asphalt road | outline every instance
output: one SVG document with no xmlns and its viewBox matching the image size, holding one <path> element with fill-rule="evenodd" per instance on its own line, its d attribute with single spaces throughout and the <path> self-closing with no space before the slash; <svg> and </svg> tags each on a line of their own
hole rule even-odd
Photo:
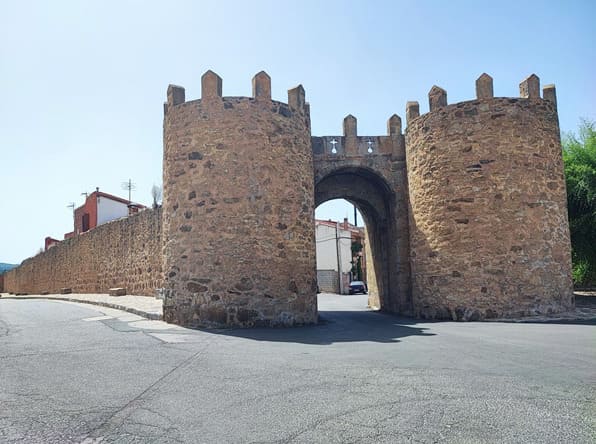
<svg viewBox="0 0 596 444">
<path fill-rule="evenodd" d="M 320 296 L 319 306 L 324 323 L 306 328 L 211 331 L 188 330 L 111 309 L 64 302 L 36 300 L 0 300 L 0 443 L 51 443 L 391 443 L 412 442 L 497 443 L 596 443 L 596 325 L 560 324 L 468 323 L 421 323 L 364 310 L 365 296 Z"/>
</svg>

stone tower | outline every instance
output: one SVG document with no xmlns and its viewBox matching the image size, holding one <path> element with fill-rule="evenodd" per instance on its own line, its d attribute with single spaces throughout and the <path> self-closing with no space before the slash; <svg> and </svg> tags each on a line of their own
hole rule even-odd
<svg viewBox="0 0 596 444">
<path fill-rule="evenodd" d="M 477 100 L 447 105 L 447 92 L 435 86 L 429 93 L 430 112 L 419 117 L 417 102 L 408 103 L 406 142 L 410 208 L 410 242 L 414 315 L 425 318 L 468 320 L 557 312 L 573 307 L 569 232 L 567 217 L 566 194 L 554 86 L 546 86 L 541 99 L 538 76 L 532 75 L 520 84 L 520 98 L 494 98 L 492 78 L 484 73 L 476 82 Z"/>
<path fill-rule="evenodd" d="M 167 322 L 193 326 L 259 326 L 296 325 L 316 322 L 316 283 L 314 229 L 314 186 L 309 109 L 302 86 L 288 90 L 288 104 L 271 100 L 271 78 L 263 71 L 253 77 L 253 97 L 222 97 L 222 78 L 209 70 L 201 78 L 202 99 L 186 102 L 184 88 L 169 85 L 164 112 L 163 221 L 165 288 L 164 317 Z"/>
</svg>

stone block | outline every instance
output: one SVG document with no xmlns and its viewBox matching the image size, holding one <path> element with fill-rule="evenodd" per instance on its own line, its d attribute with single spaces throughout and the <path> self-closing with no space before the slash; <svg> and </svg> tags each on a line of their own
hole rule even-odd
<svg viewBox="0 0 596 444">
<path fill-rule="evenodd" d="M 402 132 L 402 123 L 401 119 L 397 114 L 393 114 L 389 119 L 387 123 L 387 134 L 391 136 L 396 135 L 400 135 Z"/>
<path fill-rule="evenodd" d="M 408 123 L 413 119 L 419 116 L 420 115 L 419 108 L 419 103 L 416 101 L 408 101 L 406 105 L 406 122 Z"/>
<path fill-rule="evenodd" d="M 354 136 L 353 137 L 357 136 L 357 120 L 353 115 L 349 115 L 344 118 L 343 123 L 343 135 L 346 137 Z"/>
<path fill-rule="evenodd" d="M 61 287 L 60 294 L 71 294 L 72 292 L 72 288 L 66 287 L 62 288 Z"/>
<path fill-rule="evenodd" d="M 253 77 L 252 82 L 252 88 L 253 98 L 258 99 L 271 99 L 271 79 L 269 75 L 265 71 L 261 71 Z"/>
<path fill-rule="evenodd" d="M 125 288 L 118 287 L 116 288 L 110 288 L 109 291 L 109 295 L 112 296 L 123 296 L 127 294 L 127 292 Z"/>
<path fill-rule="evenodd" d="M 447 105 L 447 94 L 445 90 L 435 85 L 431 89 L 428 94 L 429 102 L 429 106 L 430 112 L 440 107 L 443 107 Z"/>
<path fill-rule="evenodd" d="M 292 89 L 288 90 L 288 105 L 293 108 L 298 110 L 302 110 L 305 105 L 305 91 L 302 85 L 298 85 L 298 86 Z"/>
<path fill-rule="evenodd" d="M 476 81 L 476 95 L 477 99 L 489 99 L 494 97 L 493 86 L 493 79 L 489 74 L 483 73 Z"/>
<path fill-rule="evenodd" d="M 532 74 L 521 82 L 519 86 L 520 90 L 520 97 L 523 98 L 537 99 L 540 98 L 540 81 L 538 77 L 534 74 Z"/>
<path fill-rule="evenodd" d="M 554 84 L 548 84 L 550 85 L 545 85 L 543 88 L 543 99 L 549 101 L 553 104 L 554 108 L 557 109 L 556 89 Z"/>
<path fill-rule="evenodd" d="M 203 99 L 222 98 L 222 79 L 217 74 L 210 70 L 206 71 L 201 78 L 201 98 Z"/>
<path fill-rule="evenodd" d="M 165 289 L 163 288 L 156 288 L 155 291 L 155 299 L 164 300 L 165 300 Z"/>
<path fill-rule="evenodd" d="M 177 105 L 185 102 L 185 89 L 180 86 L 169 84 L 167 91 L 167 106 L 169 107 Z"/>
</svg>

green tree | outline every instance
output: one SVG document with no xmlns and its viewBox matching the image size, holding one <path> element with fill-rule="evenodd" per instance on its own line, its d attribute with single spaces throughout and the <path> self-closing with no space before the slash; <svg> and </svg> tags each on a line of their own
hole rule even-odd
<svg viewBox="0 0 596 444">
<path fill-rule="evenodd" d="M 579 136 L 568 134 L 563 139 L 563 157 L 565 165 L 565 173 L 567 186 L 569 218 L 571 235 L 574 283 L 581 285 L 596 285 L 596 123 L 591 121 L 582 120 L 579 129 Z"/>
<path fill-rule="evenodd" d="M 351 244 L 351 248 L 352 256 L 356 256 L 357 254 L 363 250 L 363 246 L 362 242 L 358 239 L 354 240 L 353 240 Z"/>
<path fill-rule="evenodd" d="M 351 264 L 352 262 L 352 267 L 351 271 L 354 278 L 354 280 L 363 280 L 363 273 L 360 253 L 364 247 L 360 239 L 356 239 L 351 242 L 352 259 Z"/>
</svg>

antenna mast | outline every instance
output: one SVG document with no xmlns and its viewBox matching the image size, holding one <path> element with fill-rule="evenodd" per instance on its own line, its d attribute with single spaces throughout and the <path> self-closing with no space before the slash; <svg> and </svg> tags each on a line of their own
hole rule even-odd
<svg viewBox="0 0 596 444">
<path fill-rule="evenodd" d="M 126 182 L 122 182 L 122 187 L 124 190 L 128 190 L 128 198 L 129 202 L 132 202 L 131 197 L 131 191 L 136 189 L 136 184 L 131 181 L 131 179 L 128 179 L 130 180 Z"/>
</svg>

